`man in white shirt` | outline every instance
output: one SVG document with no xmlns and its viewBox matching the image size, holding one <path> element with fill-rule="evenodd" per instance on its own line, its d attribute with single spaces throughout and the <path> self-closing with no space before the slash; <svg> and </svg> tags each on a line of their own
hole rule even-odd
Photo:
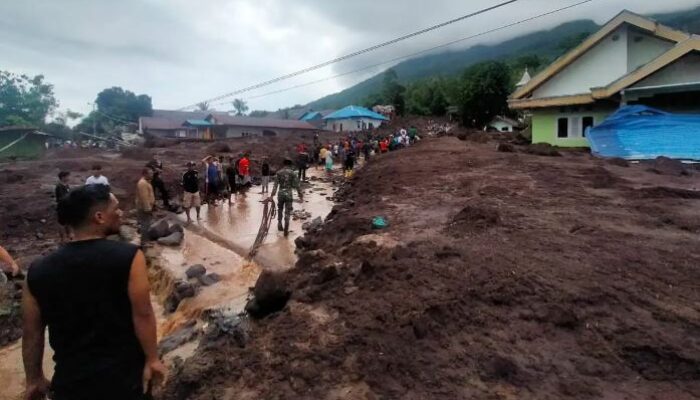
<svg viewBox="0 0 700 400">
<path fill-rule="evenodd" d="M 101 174 L 101 169 L 102 169 L 100 165 L 95 165 L 92 167 L 93 175 L 89 176 L 86 181 L 86 185 L 100 184 L 104 185 L 109 186 L 109 182 L 107 178 Z"/>
</svg>

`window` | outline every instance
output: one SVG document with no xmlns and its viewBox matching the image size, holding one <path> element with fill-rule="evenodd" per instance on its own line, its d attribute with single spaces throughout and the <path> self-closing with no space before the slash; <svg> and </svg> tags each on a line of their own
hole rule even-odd
<svg viewBox="0 0 700 400">
<path fill-rule="evenodd" d="M 559 118 L 558 121 L 557 136 L 560 138 L 567 138 L 569 135 L 568 122 L 568 118 Z"/>
<path fill-rule="evenodd" d="M 582 134 L 582 137 L 586 137 L 586 130 L 589 128 L 594 126 L 594 118 L 591 116 L 586 116 L 582 118 L 581 122 L 582 126 L 581 130 Z"/>
<path fill-rule="evenodd" d="M 586 137 L 585 133 L 587 128 L 594 126 L 594 117 L 590 116 L 578 116 L 564 117 L 557 119 L 557 138 L 569 138 L 574 139 Z"/>
<path fill-rule="evenodd" d="M 357 120 L 357 127 L 358 129 L 362 129 L 362 122 L 361 120 Z"/>
</svg>

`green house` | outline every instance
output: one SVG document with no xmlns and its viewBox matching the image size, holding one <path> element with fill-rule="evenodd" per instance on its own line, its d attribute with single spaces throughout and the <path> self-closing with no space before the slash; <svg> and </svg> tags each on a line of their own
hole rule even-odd
<svg viewBox="0 0 700 400">
<path fill-rule="evenodd" d="M 44 154 L 46 150 L 46 143 L 50 135 L 38 131 L 34 128 L 24 127 L 11 126 L 7 127 L 0 127 L 0 159 L 17 158 L 37 158 Z"/>
<path fill-rule="evenodd" d="M 532 115 L 532 143 L 547 143 L 561 147 L 590 147 L 586 135 L 587 129 L 602 122 L 620 107 L 626 105 L 641 104 L 673 112 L 695 113 L 700 112 L 700 104 L 697 100 L 700 96 L 700 37 L 664 26 L 654 21 L 628 11 L 623 11 L 577 47 L 561 57 L 532 79 L 525 76 L 509 99 L 509 105 L 512 109 L 524 111 Z"/>
</svg>

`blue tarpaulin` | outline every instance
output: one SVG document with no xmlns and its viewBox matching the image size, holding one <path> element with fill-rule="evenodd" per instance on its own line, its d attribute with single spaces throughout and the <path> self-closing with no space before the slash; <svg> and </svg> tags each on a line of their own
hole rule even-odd
<svg viewBox="0 0 700 400">
<path fill-rule="evenodd" d="M 654 159 L 660 156 L 685 160 L 700 160 L 700 115 L 686 114 L 673 114 L 649 107 L 639 105 L 622 107 L 602 123 L 595 127 L 588 130 L 586 134 L 593 154 L 600 157 L 617 157 L 631 160 Z"/>
</svg>

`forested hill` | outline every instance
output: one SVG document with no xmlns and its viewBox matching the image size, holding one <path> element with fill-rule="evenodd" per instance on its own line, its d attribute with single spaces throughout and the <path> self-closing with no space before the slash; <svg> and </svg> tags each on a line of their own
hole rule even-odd
<svg viewBox="0 0 700 400">
<path fill-rule="evenodd" d="M 588 35 L 598 30 L 600 26 L 590 20 L 578 20 L 563 24 L 551 30 L 534 32 L 493 46 L 478 45 L 464 50 L 430 55 L 404 61 L 393 67 L 401 83 L 408 83 L 430 77 L 456 75 L 471 65 L 484 61 L 497 59 L 509 60 L 528 55 L 536 55 L 545 60 L 551 61 L 578 44 Z M 362 104 L 367 97 L 378 90 L 382 82 L 382 73 L 347 89 L 309 103 L 305 108 L 318 110 L 323 109 L 339 108 L 351 104 Z M 654 19 L 664 24 L 684 30 L 700 34 L 700 7 L 691 10 L 650 16 Z"/>
</svg>

